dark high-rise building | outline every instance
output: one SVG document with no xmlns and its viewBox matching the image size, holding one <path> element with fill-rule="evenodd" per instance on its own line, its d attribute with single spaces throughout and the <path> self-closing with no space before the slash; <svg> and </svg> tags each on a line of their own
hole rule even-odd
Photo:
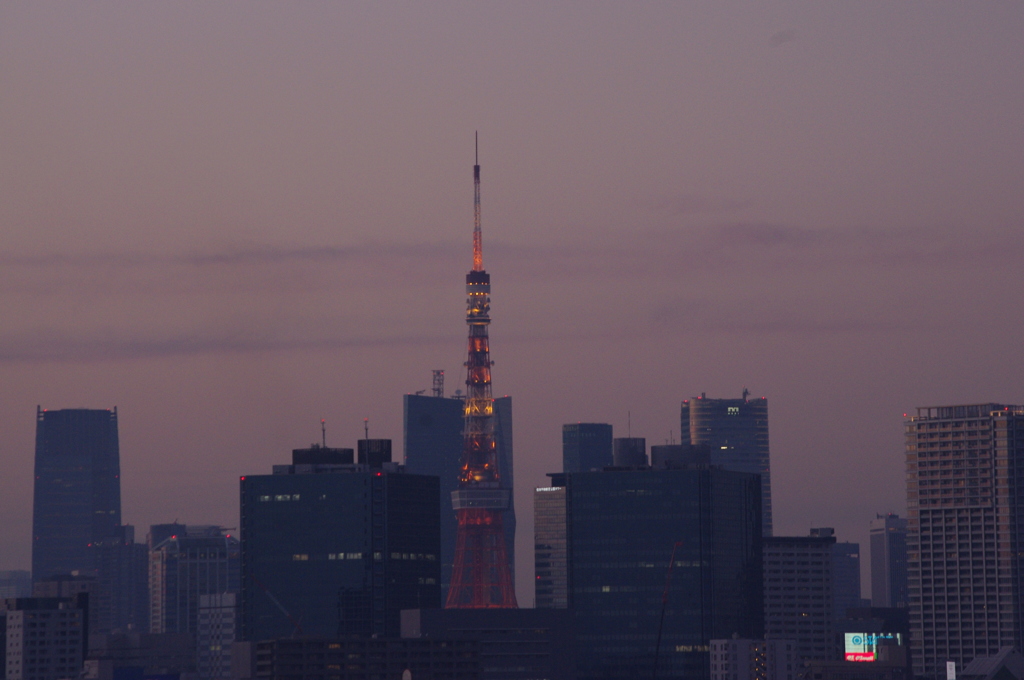
<svg viewBox="0 0 1024 680">
<path fill-rule="evenodd" d="M 638 468 L 647 466 L 648 462 L 646 450 L 646 441 L 644 438 L 630 437 L 625 438 L 613 438 L 612 465 L 616 467 L 634 467 Z"/>
<path fill-rule="evenodd" d="M 458 476 L 464 440 L 464 399 L 418 395 L 405 395 L 403 399 L 404 422 L 404 455 L 406 471 L 413 474 L 437 476 L 440 480 L 441 516 L 441 569 L 442 601 L 446 600 L 454 561 L 457 526 L 457 519 L 451 503 L 451 493 L 458 489 Z M 494 399 L 494 439 L 498 454 L 499 472 L 509 487 L 513 489 L 512 397 L 505 396 Z M 503 512 L 503 524 L 509 567 L 514 578 L 516 520 L 515 516 L 514 499 L 510 497 L 508 509 Z"/>
<path fill-rule="evenodd" d="M 552 488 L 564 488 L 565 538 L 567 547 L 569 608 L 575 612 L 578 678 L 659 677 L 708 678 L 710 640 L 733 637 L 760 638 L 764 632 L 761 555 L 760 482 L 756 475 L 705 467 L 667 470 L 615 470 L 552 475 Z M 547 491 L 553 504 L 558 495 Z"/>
<path fill-rule="evenodd" d="M 440 607 L 440 519 L 438 478 L 405 473 L 396 463 L 384 463 L 379 469 L 357 464 L 297 463 L 274 466 L 274 474 L 241 477 L 242 581 L 241 637 L 249 641 L 302 636 L 399 636 L 399 611 L 405 609 Z"/>
<path fill-rule="evenodd" d="M 772 518 L 768 412 L 767 400 L 763 398 L 748 401 L 746 389 L 744 395 L 742 399 L 709 399 L 704 396 L 683 401 L 681 411 L 681 443 L 703 444 L 710 447 L 711 463 L 730 470 L 761 474 L 763 536 L 772 536 Z"/>
<path fill-rule="evenodd" d="M 9 571 L 0 571 L 0 599 L 17 598 L 22 598 L 31 596 L 32 592 L 32 584 L 31 573 L 26 570 L 13 570 Z"/>
<path fill-rule="evenodd" d="M 358 441 L 358 455 L 357 462 L 362 465 L 367 465 L 372 468 L 381 468 L 385 462 L 392 463 L 392 443 L 390 439 L 363 439 Z"/>
<path fill-rule="evenodd" d="M 602 469 L 612 465 L 612 448 L 613 430 L 612 425 L 601 423 L 573 423 L 563 425 L 562 436 L 563 472 L 570 473 Z"/>
<path fill-rule="evenodd" d="M 871 561 L 872 607 L 891 608 L 907 607 L 907 519 L 890 513 L 883 515 L 879 514 L 870 524 L 870 557 Z"/>
<path fill-rule="evenodd" d="M 710 448 L 706 445 L 678 444 L 667 444 L 663 445 L 652 445 L 650 449 L 651 457 L 651 467 L 658 469 L 670 469 L 696 465 L 710 465 Z"/>
<path fill-rule="evenodd" d="M 819 529 L 804 537 L 766 537 L 763 543 L 765 639 L 792 640 L 796 642 L 798 656 L 805 660 L 815 659 L 828 660 L 835 658 L 836 650 L 835 632 L 836 628 L 835 603 L 833 588 L 833 563 L 836 541 L 832 531 Z"/>
<path fill-rule="evenodd" d="M 848 609 L 861 608 L 866 604 L 861 595 L 861 574 L 860 547 L 859 543 L 843 542 L 837 542 L 833 547 L 833 614 L 836 621 L 847 618 Z"/>
<path fill-rule="evenodd" d="M 917 414 L 905 420 L 908 520 L 907 548 L 911 646 L 914 675 L 935 678 L 944 677 L 947 661 L 954 661 L 959 672 L 976 657 L 997 654 L 1002 647 L 1022 648 L 1024 637 L 1021 589 L 1024 573 L 1024 407 L 989 403 L 981 404 L 917 408 Z"/>
<path fill-rule="evenodd" d="M 154 545 L 150 552 L 150 629 L 152 633 L 183 633 L 196 635 L 201 596 L 228 593 L 236 593 L 240 590 L 239 575 L 240 565 L 239 540 L 221 527 L 209 525 L 188 525 L 184 533 L 176 533 Z M 160 524 L 151 529 L 151 535 L 157 535 Z"/>
<path fill-rule="evenodd" d="M 93 543 L 89 548 L 95 568 L 98 590 L 91 607 L 95 615 L 90 621 L 91 630 L 99 634 L 136 632 L 145 634 L 149 629 L 150 609 L 149 576 L 149 551 L 146 544 L 135 542 L 133 525 L 119 527 L 119 536 Z"/>
<path fill-rule="evenodd" d="M 117 410 L 66 409 L 49 411 L 38 408 L 37 415 L 32 561 L 33 578 L 37 580 L 59 574 L 91 572 L 94 566 L 88 548 L 90 544 L 118 537 L 121 518 Z"/>
</svg>

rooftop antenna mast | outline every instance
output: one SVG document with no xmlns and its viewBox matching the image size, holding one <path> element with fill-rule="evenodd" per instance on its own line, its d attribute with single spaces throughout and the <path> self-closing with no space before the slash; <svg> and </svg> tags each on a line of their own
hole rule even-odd
<svg viewBox="0 0 1024 680">
<path fill-rule="evenodd" d="M 321 419 L 322 439 L 322 447 L 326 449 L 326 432 L 325 419 Z"/>
<path fill-rule="evenodd" d="M 433 370 L 432 396 L 440 398 L 444 397 L 444 370 Z"/>
<path fill-rule="evenodd" d="M 369 419 L 368 418 L 364 418 L 364 439 L 368 440 L 369 439 L 368 432 L 368 423 Z"/>
</svg>

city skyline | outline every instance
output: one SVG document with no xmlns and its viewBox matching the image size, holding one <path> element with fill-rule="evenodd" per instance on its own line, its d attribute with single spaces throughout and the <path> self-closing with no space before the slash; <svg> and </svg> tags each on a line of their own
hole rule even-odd
<svg viewBox="0 0 1024 680">
<path fill-rule="evenodd" d="M 472 215 L 466 178 L 474 130 L 480 129 L 489 270 L 495 278 L 495 395 L 516 397 L 517 594 L 523 607 L 532 605 L 532 491 L 561 467 L 561 427 L 572 422 L 604 422 L 656 445 L 678 435 L 679 403 L 695 394 L 738 399 L 744 387 L 771 400 L 772 492 L 776 536 L 802 535 L 808 526 L 833 526 L 841 540 L 868 545 L 868 524 L 879 513 L 905 513 L 903 414 L 925 404 L 1021 403 L 1022 368 L 992 347 L 1024 335 L 1011 295 L 1021 281 L 1024 140 L 1017 121 L 1024 104 L 1014 65 L 1024 63 L 1024 9 L 1014 6 L 921 8 L 695 5 L 347 8 L 322 5 L 244 8 L 184 2 L 166 6 L 0 6 L 0 138 L 7 140 L 0 162 L 0 445 L 7 469 L 0 485 L 0 569 L 25 569 L 30 563 L 34 408 L 119 408 L 123 521 L 141 527 L 172 521 L 238 526 L 237 476 L 269 468 L 291 449 L 320 440 L 320 418 L 326 419 L 329 446 L 353 446 L 369 417 L 370 435 L 402 443 L 402 395 L 430 388 L 431 369 L 447 370 L 449 391 L 462 386 L 465 337 L 462 287 Z"/>
</svg>

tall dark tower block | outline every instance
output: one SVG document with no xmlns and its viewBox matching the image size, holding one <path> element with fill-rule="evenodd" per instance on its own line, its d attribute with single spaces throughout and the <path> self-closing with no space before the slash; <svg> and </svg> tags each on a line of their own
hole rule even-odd
<svg viewBox="0 0 1024 680">
<path fill-rule="evenodd" d="M 549 545 L 551 558 L 558 558 L 564 544 L 568 609 L 574 611 L 578 680 L 609 680 L 643 678 L 707 678 L 710 661 L 708 646 L 712 639 L 738 637 L 760 639 L 764 634 L 760 518 L 760 483 L 755 475 L 706 467 L 671 470 L 609 468 L 605 471 L 552 475 L 551 487 L 538 491 L 537 543 Z M 552 590 L 544 606 L 558 606 L 559 568 L 550 570 Z"/>
<path fill-rule="evenodd" d="M 39 408 L 37 412 L 32 563 L 33 577 L 36 581 L 50 576 L 78 571 L 88 574 L 94 567 L 90 544 L 121 537 L 121 512 L 119 474 L 119 452 L 116 410 L 71 409 L 50 411 Z"/>
<path fill-rule="evenodd" d="M 400 612 L 404 609 L 440 609 L 441 603 L 439 584 L 439 498 L 437 477 L 403 473 L 397 464 L 385 462 L 381 468 L 350 464 L 310 463 L 274 466 L 272 475 L 248 475 L 241 478 L 241 638 L 254 642 L 267 639 L 305 636 L 328 637 L 398 637 L 400 630 Z"/>
<path fill-rule="evenodd" d="M 404 459 L 407 473 L 439 477 L 441 493 L 441 571 L 442 601 L 446 600 L 454 563 L 457 528 L 457 519 L 451 504 L 452 492 L 458 489 L 463 442 L 464 412 L 464 399 L 411 394 L 404 396 Z M 501 477 L 510 489 L 513 485 L 512 396 L 494 398 L 494 433 Z M 502 512 L 507 555 L 514 580 L 516 514 L 513 500 L 510 496 L 509 508 Z"/>
<path fill-rule="evenodd" d="M 907 519 L 891 513 L 883 515 L 879 514 L 870 524 L 870 548 L 872 597 L 872 607 L 895 608 L 907 607 Z"/>
<path fill-rule="evenodd" d="M 613 430 L 612 425 L 603 423 L 573 423 L 563 425 L 563 472 L 570 473 L 593 470 L 599 470 L 612 465 L 612 448 Z"/>
<path fill-rule="evenodd" d="M 488 329 L 489 324 L 490 276 L 483 268 L 480 211 L 480 165 L 474 164 L 474 205 L 473 268 L 467 275 L 467 323 L 469 328 L 463 453 L 458 478 L 458 489 L 452 493 L 452 502 L 458 522 L 452 580 L 446 602 L 448 608 L 517 608 L 512 576 L 505 544 L 503 512 L 510 507 L 511 489 L 507 480 L 502 479 L 494 433 L 494 401 L 492 397 Z"/>
<path fill-rule="evenodd" d="M 646 442 L 645 438 L 626 437 L 613 439 L 612 465 L 616 467 L 634 467 L 638 468 L 647 466 L 648 462 L 646 451 Z"/>
<path fill-rule="evenodd" d="M 711 464 L 720 466 L 727 470 L 757 473 L 761 475 L 763 536 L 772 536 L 772 515 L 769 449 L 768 408 L 766 398 L 749 400 L 745 389 L 742 399 L 709 399 L 703 396 L 683 401 L 681 411 L 681 443 L 701 444 L 710 446 Z"/>
</svg>

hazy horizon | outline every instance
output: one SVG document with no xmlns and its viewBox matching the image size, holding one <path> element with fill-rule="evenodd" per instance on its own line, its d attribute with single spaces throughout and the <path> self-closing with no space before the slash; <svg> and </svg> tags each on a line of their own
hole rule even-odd
<svg viewBox="0 0 1024 680">
<path fill-rule="evenodd" d="M 775 533 L 802 536 L 811 526 L 831 526 L 868 556 L 868 524 L 877 512 L 905 512 L 903 415 L 918 406 L 987 402 L 1024 403 L 1021 362 L 1013 352 L 1024 332 L 1019 300 L 1024 234 L 1024 90 L 1020 86 L 1024 6 L 1014 3 L 928 5 L 677 3 L 214 4 L 176 3 L 0 4 L 0 382 L 0 445 L 6 465 L 1 496 L 0 570 L 30 565 L 34 408 L 119 407 L 124 521 L 139 528 L 171 521 L 238 527 L 238 476 L 264 473 L 319 437 L 324 417 L 329 446 L 354 446 L 368 417 L 371 435 L 402 445 L 402 394 L 430 389 L 431 369 L 445 369 L 449 395 L 465 377 L 464 275 L 471 265 L 473 135 L 479 130 L 485 267 L 492 275 L 494 391 L 514 396 L 518 602 L 532 604 L 532 491 L 561 466 L 561 424 L 602 421 L 658 444 L 678 435 L 680 402 L 697 395 L 738 398 L 745 387 L 769 400 Z"/>
</svg>

